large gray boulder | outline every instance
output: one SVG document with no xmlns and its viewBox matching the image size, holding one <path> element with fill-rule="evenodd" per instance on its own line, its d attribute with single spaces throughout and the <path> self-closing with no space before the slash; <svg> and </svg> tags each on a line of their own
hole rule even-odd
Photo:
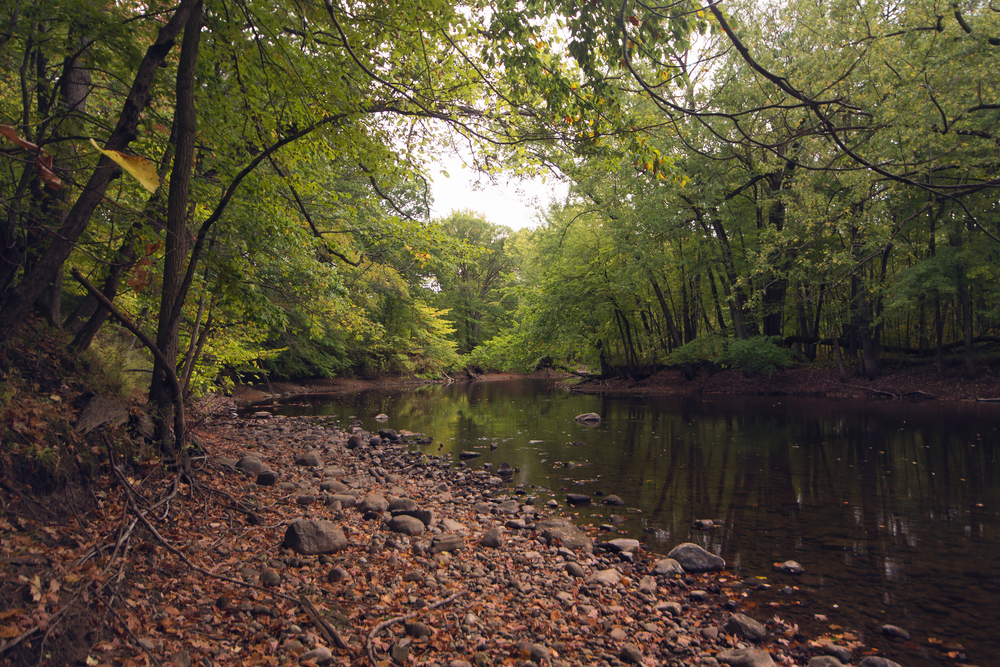
<svg viewBox="0 0 1000 667">
<path fill-rule="evenodd" d="M 676 560 L 686 572 L 692 573 L 716 571 L 720 571 L 725 568 L 726 563 L 724 559 L 709 552 L 694 543 L 684 543 L 677 546 L 668 554 L 668 558 Z"/>
<path fill-rule="evenodd" d="M 265 465 L 258 456 L 248 454 L 240 458 L 235 467 L 253 475 L 256 475 L 265 469 Z"/>
<path fill-rule="evenodd" d="M 334 553 L 348 547 L 348 541 L 342 529 L 332 522 L 325 520 L 310 520 L 300 519 L 290 524 L 286 530 L 284 541 L 284 546 L 304 555 L 312 555 Z"/>
</svg>

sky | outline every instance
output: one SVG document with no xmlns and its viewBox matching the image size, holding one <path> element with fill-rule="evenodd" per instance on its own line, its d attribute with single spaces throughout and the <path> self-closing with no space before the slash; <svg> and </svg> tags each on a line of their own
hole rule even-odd
<svg viewBox="0 0 1000 667">
<path fill-rule="evenodd" d="M 501 175 L 492 182 L 488 176 L 478 174 L 470 168 L 462 168 L 462 160 L 457 157 L 444 157 L 430 173 L 434 180 L 431 186 L 434 202 L 431 213 L 433 218 L 446 217 L 454 210 L 468 209 L 481 214 L 487 222 L 503 225 L 516 230 L 540 225 L 539 215 L 553 201 L 563 201 L 569 186 L 550 177 L 544 184 L 541 179 L 522 180 Z M 450 177 L 445 177 L 441 171 L 446 171 Z"/>
</svg>

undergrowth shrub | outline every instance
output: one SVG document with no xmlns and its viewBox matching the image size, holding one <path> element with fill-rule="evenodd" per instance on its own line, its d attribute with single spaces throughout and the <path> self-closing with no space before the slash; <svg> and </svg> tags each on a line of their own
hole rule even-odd
<svg viewBox="0 0 1000 667">
<path fill-rule="evenodd" d="M 710 365 L 722 368 L 737 368 L 748 374 L 769 373 L 779 368 L 786 368 L 792 365 L 791 350 L 780 346 L 780 337 L 757 336 L 747 340 L 727 338 L 712 334 L 699 337 L 673 352 L 667 359 L 668 366 L 699 366 Z"/>
</svg>

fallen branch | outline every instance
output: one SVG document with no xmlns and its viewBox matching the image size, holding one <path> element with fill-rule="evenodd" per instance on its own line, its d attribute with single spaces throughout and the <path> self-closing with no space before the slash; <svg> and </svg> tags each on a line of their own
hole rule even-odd
<svg viewBox="0 0 1000 667">
<path fill-rule="evenodd" d="M 375 656 L 374 651 L 373 640 L 378 633 L 387 627 L 399 622 L 404 622 L 422 614 L 450 603 L 469 592 L 466 590 L 462 590 L 446 598 L 412 613 L 395 617 L 381 623 L 372 630 L 369 634 L 366 641 L 366 651 L 369 659 L 373 666 L 378 667 L 378 662 Z"/>
</svg>

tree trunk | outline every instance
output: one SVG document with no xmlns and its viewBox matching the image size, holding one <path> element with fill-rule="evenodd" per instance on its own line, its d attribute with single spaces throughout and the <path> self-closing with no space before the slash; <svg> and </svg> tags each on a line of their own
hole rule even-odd
<svg viewBox="0 0 1000 667">
<path fill-rule="evenodd" d="M 178 355 L 180 322 L 182 318 L 182 305 L 187 295 L 182 291 L 191 239 L 187 226 L 190 211 L 189 190 L 195 154 L 196 123 L 197 119 L 194 86 L 203 15 L 203 4 L 198 0 L 186 21 L 177 74 L 175 116 L 176 137 L 174 159 L 167 205 L 165 260 L 156 343 L 167 363 L 176 364 Z M 182 424 L 175 424 L 173 387 L 167 380 L 168 371 L 157 361 L 154 365 L 149 395 L 161 418 L 159 439 L 164 450 L 178 454 L 184 436 Z"/>
<path fill-rule="evenodd" d="M 659 285 L 657 281 L 651 276 L 649 278 L 660 306 L 669 331 L 673 350 L 681 346 L 681 337 Z"/>
</svg>

